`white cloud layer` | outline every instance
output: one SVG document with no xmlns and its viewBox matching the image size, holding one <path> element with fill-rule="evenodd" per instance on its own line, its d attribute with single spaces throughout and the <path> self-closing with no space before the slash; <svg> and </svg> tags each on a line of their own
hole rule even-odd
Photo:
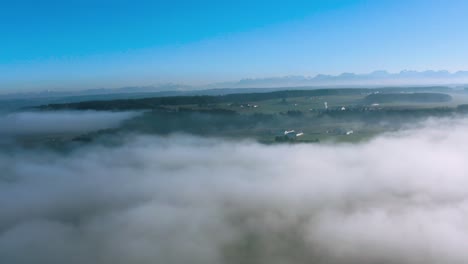
<svg viewBox="0 0 468 264">
<path fill-rule="evenodd" d="M 468 239 L 468 161 L 468 120 L 437 120 L 413 130 L 384 136 L 367 143 L 351 145 L 281 145 L 267 146 L 251 142 L 233 142 L 184 136 L 160 137 L 128 137 L 123 145 L 115 147 L 96 145 L 81 148 L 63 156 L 51 152 L 19 150 L 0 156 L 0 263 L 78 263 L 139 263 L 207 264 L 232 263 L 308 263 L 347 264 L 396 263 L 455 264 L 468 262 L 466 243 Z"/>
<path fill-rule="evenodd" d="M 109 128 L 113 128 L 119 126 L 121 122 L 140 113 L 137 112 L 126 112 L 82 111 L 63 111 L 55 112 L 20 112 L 0 115 L 0 136 L 12 136 L 30 134 L 65 133 L 80 133 Z"/>
</svg>

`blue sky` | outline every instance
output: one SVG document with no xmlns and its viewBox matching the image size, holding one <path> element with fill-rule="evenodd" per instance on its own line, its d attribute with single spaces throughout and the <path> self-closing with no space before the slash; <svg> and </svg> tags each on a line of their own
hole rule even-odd
<svg viewBox="0 0 468 264">
<path fill-rule="evenodd" d="M 17 1 L 1 2 L 0 15 L 0 90 L 69 89 L 147 85 L 167 82 L 199 84 L 248 78 L 293 75 L 337 74 L 343 72 L 367 72 L 384 69 L 394 72 L 405 69 L 424 70 L 428 69 L 467 70 L 468 54 L 468 17 L 468 1 L 384 1 L 336 0 L 320 1 L 97 1 L 47 1 Z"/>
</svg>

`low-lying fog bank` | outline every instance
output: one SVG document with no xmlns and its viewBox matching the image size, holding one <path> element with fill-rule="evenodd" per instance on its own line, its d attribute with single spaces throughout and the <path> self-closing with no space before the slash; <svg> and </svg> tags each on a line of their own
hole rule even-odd
<svg viewBox="0 0 468 264">
<path fill-rule="evenodd" d="M 380 137 L 363 144 L 283 145 L 268 146 L 246 141 L 242 142 L 226 141 L 185 136 L 159 137 L 128 136 L 122 146 L 110 147 L 97 144 L 85 146 L 65 155 L 39 150 L 18 150 L 0 156 L 0 263 L 113 263 L 171 263 L 175 264 L 198 263 L 203 264 L 238 263 L 311 263 L 342 264 L 400 263 L 451 264 L 468 262 L 468 252 L 465 245 L 468 238 L 468 161 L 468 120 L 433 120 L 419 128 Z"/>
<path fill-rule="evenodd" d="M 0 136 L 6 136 L 55 133 L 83 133 L 103 129 L 118 127 L 122 121 L 129 119 L 141 113 L 139 112 L 117 112 L 95 111 L 42 111 L 40 112 L 17 112 L 0 115 Z"/>
</svg>

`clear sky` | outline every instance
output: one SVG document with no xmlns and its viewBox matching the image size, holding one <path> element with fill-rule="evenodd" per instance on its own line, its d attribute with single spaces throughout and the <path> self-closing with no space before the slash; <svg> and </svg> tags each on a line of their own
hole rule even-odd
<svg viewBox="0 0 468 264">
<path fill-rule="evenodd" d="M 293 75 L 337 74 L 343 72 L 361 73 L 376 70 L 400 71 L 404 69 L 421 70 L 468 70 L 468 1 L 371 0 L 271 1 L 234 1 L 170 1 L 156 0 L 152 1 L 46 0 L 2 1 L 0 10 L 0 90 L 71 89 L 147 85 L 166 82 L 198 84 L 248 78 Z"/>
</svg>

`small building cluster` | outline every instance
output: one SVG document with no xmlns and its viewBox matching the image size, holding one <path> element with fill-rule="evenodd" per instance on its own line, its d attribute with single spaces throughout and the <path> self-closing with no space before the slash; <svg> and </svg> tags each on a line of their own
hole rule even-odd
<svg viewBox="0 0 468 264">
<path fill-rule="evenodd" d="M 297 139 L 297 137 L 303 136 L 305 134 L 302 132 L 297 132 L 294 130 L 285 130 L 282 135 L 278 136 L 275 137 L 275 141 L 280 142 L 289 141 L 293 141 Z"/>
</svg>

